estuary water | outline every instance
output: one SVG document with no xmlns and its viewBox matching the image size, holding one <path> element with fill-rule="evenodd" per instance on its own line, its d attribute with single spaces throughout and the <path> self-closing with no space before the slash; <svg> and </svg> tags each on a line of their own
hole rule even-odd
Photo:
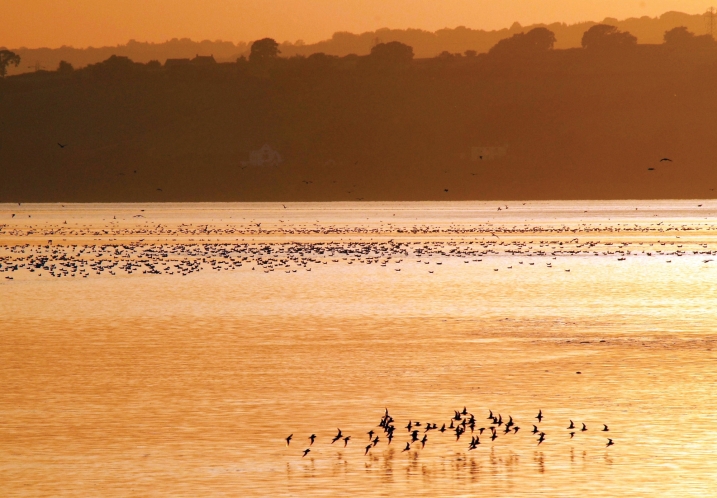
<svg viewBox="0 0 717 498">
<path fill-rule="evenodd" d="M 692 201 L 255 204 L 126 204 L 82 205 L 0 204 L 0 495 L 14 496 L 705 496 L 717 491 L 717 200 Z M 390 445 L 385 426 L 395 426 Z"/>
</svg>

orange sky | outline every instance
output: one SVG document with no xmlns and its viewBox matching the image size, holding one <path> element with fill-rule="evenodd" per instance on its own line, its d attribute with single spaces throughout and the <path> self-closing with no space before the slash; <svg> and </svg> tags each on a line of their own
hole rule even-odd
<svg viewBox="0 0 717 498">
<path fill-rule="evenodd" d="M 492 29 L 507 27 L 515 20 L 525 25 L 540 22 L 601 20 L 606 17 L 622 18 L 647 15 L 654 16 L 672 10 L 690 13 L 704 13 L 711 0 L 1 0 L 0 5 L 0 46 L 33 48 L 67 45 L 78 47 L 124 44 L 129 40 L 160 42 L 173 38 L 249 41 L 268 36 L 280 41 L 302 39 L 308 43 L 327 38 L 335 31 L 363 32 L 383 27 L 437 29 L 462 25 L 473 28 Z"/>
</svg>

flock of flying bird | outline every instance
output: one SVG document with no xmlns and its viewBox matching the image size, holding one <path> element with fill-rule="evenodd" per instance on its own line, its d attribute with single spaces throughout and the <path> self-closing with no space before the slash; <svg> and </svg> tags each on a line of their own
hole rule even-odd
<svg viewBox="0 0 717 498">
<path fill-rule="evenodd" d="M 673 162 L 671 158 L 664 157 L 659 160 L 660 163 Z M 57 144 L 62 150 L 70 144 L 66 144 L 68 143 L 63 144 L 57 141 Z M 303 183 L 307 185 L 314 183 L 312 180 L 302 180 L 302 184 Z M 448 187 L 443 189 L 444 194 L 449 192 Z M 656 169 L 653 167 L 649 167 L 647 171 L 653 171 Z M 156 188 L 156 191 L 163 192 L 163 188 Z M 476 175 L 476 173 L 471 173 L 472 177 Z M 365 200 L 361 197 L 356 200 Z M 350 194 L 354 191 L 346 191 Z M 483 156 L 480 156 L 480 159 L 483 159 Z M 135 175 L 137 172 L 135 169 L 134 171 Z M 356 161 L 355 165 L 359 163 Z M 246 166 L 242 168 L 244 170 Z M 502 210 L 499 207 L 498 210 Z M 714 190 L 713 188 L 709 190 Z M 507 210 L 507 205 L 506 208 Z"/>
<path fill-rule="evenodd" d="M 471 437 L 467 447 L 468 451 L 475 450 L 481 444 L 480 437 L 484 435 L 493 442 L 501 436 L 516 435 L 521 428 L 517 426 L 511 415 L 505 421 L 500 413 L 496 416 L 491 409 L 487 418 L 491 422 L 483 427 L 478 427 L 477 418 L 464 407 L 462 411 L 455 410 L 448 426 L 444 422 L 439 429 L 437 423 L 415 421 L 410 420 L 405 427 L 411 440 L 407 440 L 401 452 L 407 452 L 418 447 L 424 448 L 428 440 L 428 433 L 434 431 L 442 434 L 447 432 L 453 434 L 457 443 L 465 433 L 465 439 Z M 368 442 L 364 448 L 364 455 L 368 455 L 381 441 L 382 436 L 387 442 L 387 446 L 391 444 L 397 429 L 394 419 L 386 409 L 376 429 L 372 429 L 367 432 Z M 529 433 L 535 437 L 538 447 L 546 440 L 546 434 L 538 426 L 542 423 L 544 416 L 541 408 L 535 418 L 537 422 Z M 347 447 L 352 438 L 351 434 L 346 436 L 339 427 L 337 434 L 331 440 L 330 445 L 343 441 L 343 447 Z M 579 432 L 583 433 L 589 430 L 584 422 L 579 429 L 571 419 L 567 428 L 571 440 Z M 302 458 L 308 455 L 317 438 L 316 433 L 309 436 L 309 447 L 303 450 Z M 295 435 L 291 434 L 285 438 L 286 447 L 290 446 Z M 614 445 L 612 438 L 607 438 L 606 447 Z M 601 432 L 609 432 L 609 426 L 604 423 Z"/>
</svg>

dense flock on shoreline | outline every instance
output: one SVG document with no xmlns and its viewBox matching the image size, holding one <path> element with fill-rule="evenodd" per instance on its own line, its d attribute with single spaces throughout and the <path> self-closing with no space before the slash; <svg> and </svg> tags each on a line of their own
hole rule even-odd
<svg viewBox="0 0 717 498">
<path fill-rule="evenodd" d="M 710 246 L 711 235 L 717 232 L 717 227 L 707 223 L 680 224 L 658 223 L 579 224 L 550 226 L 474 224 L 426 225 L 338 225 L 306 224 L 282 226 L 278 223 L 254 222 L 242 225 L 145 224 L 140 226 L 122 227 L 115 223 L 103 227 L 50 224 L 23 227 L 0 224 L 0 271 L 5 281 L 23 273 L 44 277 L 87 277 L 101 275 L 186 275 L 208 270 L 215 271 L 244 270 L 293 273 L 318 269 L 326 265 L 376 265 L 398 271 L 420 264 L 429 275 L 449 261 L 489 265 L 494 271 L 509 270 L 537 265 L 552 268 L 553 260 L 571 257 L 606 257 L 623 262 L 636 257 L 661 258 L 668 264 L 684 256 L 697 257 L 703 266 L 711 263 L 717 251 Z M 513 256 L 506 264 L 502 264 L 499 256 Z M 288 236 L 307 239 L 299 241 Z"/>
<path fill-rule="evenodd" d="M 558 223 L 549 225 L 521 224 L 508 225 L 500 222 L 490 223 L 411 224 L 377 221 L 362 224 L 361 219 L 352 224 L 335 224 L 318 221 L 314 223 L 291 223 L 280 220 L 270 223 L 252 221 L 248 223 L 236 224 L 231 221 L 219 224 L 181 224 L 162 223 L 127 226 L 111 219 L 103 226 L 60 223 L 54 224 L 21 225 L 17 224 L 0 224 L 0 237 L 103 237 L 202 237 L 201 241 L 211 241 L 210 237 L 291 236 L 412 236 L 416 235 L 469 236 L 493 236 L 497 235 L 516 236 L 562 234 L 614 234 L 677 235 L 681 232 L 706 232 L 717 233 L 717 223 L 689 223 L 673 224 L 663 221 L 652 223 L 617 223 L 613 224 L 584 222 L 572 224 Z"/>
</svg>

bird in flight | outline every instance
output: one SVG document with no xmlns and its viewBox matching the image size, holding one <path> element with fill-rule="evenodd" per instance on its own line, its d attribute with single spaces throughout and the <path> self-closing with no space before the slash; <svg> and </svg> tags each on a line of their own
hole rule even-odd
<svg viewBox="0 0 717 498">
<path fill-rule="evenodd" d="M 673 161 L 669 158 L 665 157 L 661 159 L 660 158 L 660 162 L 671 162 Z"/>
<path fill-rule="evenodd" d="M 608 438 L 608 444 L 607 442 L 606 447 L 610 447 L 608 446 L 614 445 L 614 443 L 612 439 Z"/>
<path fill-rule="evenodd" d="M 64 144 L 64 145 L 58 142 L 57 145 L 61 148 L 63 149 L 64 148 L 69 144 Z"/>
<path fill-rule="evenodd" d="M 290 444 L 290 442 L 293 436 L 293 434 L 289 435 L 286 439 L 285 437 L 286 443 L 287 448 Z"/>
<path fill-rule="evenodd" d="M 302 458 L 306 456 L 311 450 L 307 448 L 307 449 L 304 450 Z"/>
</svg>

